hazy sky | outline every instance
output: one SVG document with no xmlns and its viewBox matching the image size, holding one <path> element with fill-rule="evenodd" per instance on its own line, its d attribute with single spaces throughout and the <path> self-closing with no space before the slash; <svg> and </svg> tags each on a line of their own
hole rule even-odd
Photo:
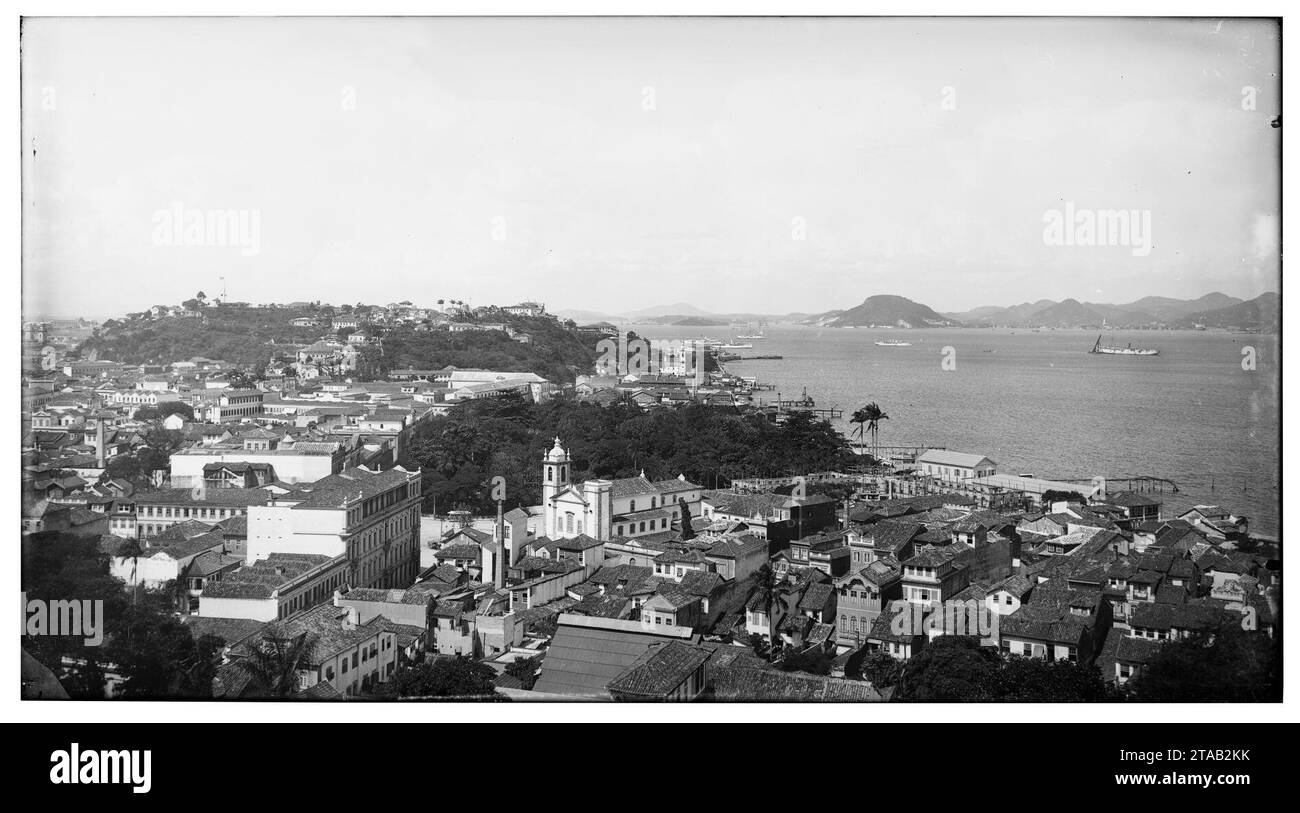
<svg viewBox="0 0 1300 813">
<path fill-rule="evenodd" d="M 616 312 L 683 300 L 710 311 L 820 311 L 855 304 L 872 293 L 898 293 L 945 311 L 1050 298 L 1122 303 L 1150 294 L 1193 297 L 1215 290 L 1246 298 L 1278 287 L 1280 132 L 1269 125 L 1280 106 L 1278 32 L 1272 23 L 1247 21 L 374 19 L 27 20 L 22 41 L 25 316 L 110 316 L 227 287 L 231 300 L 363 302 L 457 298 L 481 305 L 538 298 L 551 307 Z M 1047 245 L 1045 215 L 1073 209 L 1149 211 L 1152 247 Z M 248 251 L 169 225 L 228 209 L 244 213 Z"/>
</svg>

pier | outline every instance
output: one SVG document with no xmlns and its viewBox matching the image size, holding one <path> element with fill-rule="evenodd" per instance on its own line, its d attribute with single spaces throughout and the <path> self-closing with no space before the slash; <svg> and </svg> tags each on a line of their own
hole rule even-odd
<svg viewBox="0 0 1300 813">
<path fill-rule="evenodd" d="M 1083 484 L 1091 484 L 1100 479 L 1106 483 L 1108 490 L 1112 484 L 1126 484 L 1126 490 L 1137 492 L 1158 493 L 1164 493 L 1167 487 L 1173 493 L 1180 493 L 1178 483 L 1170 479 L 1143 475 L 1123 477 L 1112 477 L 1100 475 L 1098 477 L 1082 478 L 1065 477 L 1049 478 L 1059 482 Z"/>
</svg>

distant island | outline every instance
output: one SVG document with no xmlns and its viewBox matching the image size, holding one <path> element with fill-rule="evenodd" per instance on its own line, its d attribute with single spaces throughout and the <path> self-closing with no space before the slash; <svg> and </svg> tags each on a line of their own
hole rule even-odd
<svg viewBox="0 0 1300 813">
<path fill-rule="evenodd" d="M 888 327 L 911 328 L 960 327 L 961 323 L 957 320 L 946 317 L 923 305 L 901 296 L 889 295 L 873 295 L 855 307 L 841 311 L 832 311 L 803 320 L 804 324 L 822 327 Z"/>
</svg>

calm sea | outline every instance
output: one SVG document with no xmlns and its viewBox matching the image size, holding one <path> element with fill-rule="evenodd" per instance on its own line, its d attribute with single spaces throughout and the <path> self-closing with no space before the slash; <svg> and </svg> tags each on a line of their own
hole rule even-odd
<svg viewBox="0 0 1300 813">
<path fill-rule="evenodd" d="M 1106 332 L 1103 342 L 1159 348 L 1159 357 L 1089 355 L 1097 332 L 988 329 L 877 330 L 769 326 L 751 350 L 737 350 L 740 355 L 779 354 L 782 360 L 730 362 L 729 370 L 775 384 L 783 398 L 799 397 L 805 387 L 819 407 L 840 407 L 847 414 L 873 400 L 890 416 L 880 429 L 880 445 L 926 444 L 986 455 L 998 463 L 1000 473 L 1032 472 L 1041 478 L 1078 479 L 1153 476 L 1175 481 L 1180 493 L 1164 492 L 1166 515 L 1199 503 L 1217 504 L 1249 516 L 1255 532 L 1277 534 L 1279 522 L 1280 390 L 1278 337 L 1190 331 Z M 729 329 L 628 326 L 647 338 L 731 337 Z M 1255 349 L 1256 370 L 1243 370 L 1243 347 Z M 911 347 L 877 347 L 877 338 L 909 341 Z M 944 370 L 945 347 L 953 349 L 954 369 Z M 843 419 L 835 422 L 847 433 L 853 428 Z M 774 400 L 778 392 L 756 394 Z"/>
</svg>

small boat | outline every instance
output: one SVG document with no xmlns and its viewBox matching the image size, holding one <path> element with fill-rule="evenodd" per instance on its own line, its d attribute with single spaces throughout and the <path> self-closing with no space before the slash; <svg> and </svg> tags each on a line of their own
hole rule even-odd
<svg viewBox="0 0 1300 813">
<path fill-rule="evenodd" d="M 1134 348 L 1130 342 L 1126 347 L 1106 346 L 1101 345 L 1101 336 L 1099 335 L 1093 348 L 1089 350 L 1089 353 L 1096 354 L 1121 355 L 1146 356 L 1154 356 L 1159 354 L 1159 350 L 1148 348 Z"/>
<path fill-rule="evenodd" d="M 875 346 L 890 347 L 904 347 L 911 346 L 910 342 L 894 339 L 882 340 L 878 339 L 874 341 Z"/>
</svg>

